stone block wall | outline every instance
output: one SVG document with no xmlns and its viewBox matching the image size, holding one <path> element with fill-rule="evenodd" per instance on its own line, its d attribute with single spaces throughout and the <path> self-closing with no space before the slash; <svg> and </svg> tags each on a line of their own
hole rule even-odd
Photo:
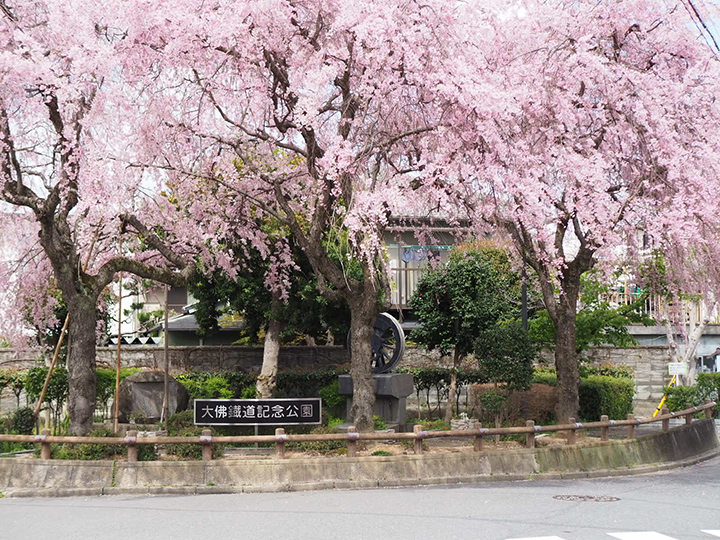
<svg viewBox="0 0 720 540">
<path fill-rule="evenodd" d="M 624 364 L 632 368 L 635 375 L 635 386 L 634 411 L 636 415 L 645 416 L 652 414 L 663 396 L 662 388 L 668 385 L 671 378 L 668 372 L 667 364 L 670 360 L 668 354 L 667 347 L 643 345 L 624 349 L 612 347 L 597 347 L 590 350 L 585 354 L 592 361 L 598 363 Z"/>
<path fill-rule="evenodd" d="M 636 383 L 635 412 L 639 415 L 651 414 L 662 397 L 662 387 L 668 384 L 667 364 L 669 360 L 666 347 L 641 345 L 624 349 L 612 347 L 596 347 L 587 352 L 586 356 L 593 362 L 623 364 L 630 366 L 634 370 Z M 194 370 L 259 372 L 262 364 L 262 347 L 205 346 L 201 347 L 168 347 L 172 373 Z M 347 365 L 350 360 L 344 347 L 315 347 L 299 346 L 281 348 L 280 365 L 282 370 L 302 370 L 325 369 Z M 164 351 L 162 347 L 123 347 L 122 352 L 122 363 L 124 367 L 134 367 L 148 369 L 162 369 L 164 365 Z M 429 353 L 415 347 L 408 347 L 400 365 L 410 367 L 451 366 L 450 357 L 441 358 L 437 353 Z M 0 369 L 30 369 L 40 357 L 35 353 L 16 354 L 12 349 L 0 349 Z M 99 347 L 97 357 L 99 367 L 114 367 L 116 360 L 116 348 Z M 14 405 L 15 397 L 6 390 L 0 399 L 0 406 L 4 410 Z M 474 360 L 466 360 L 467 367 L 474 367 Z"/>
</svg>

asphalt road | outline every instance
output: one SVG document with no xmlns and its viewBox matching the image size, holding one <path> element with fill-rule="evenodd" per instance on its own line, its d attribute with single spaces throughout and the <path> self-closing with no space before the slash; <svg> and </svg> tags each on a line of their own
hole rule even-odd
<svg viewBox="0 0 720 540">
<path fill-rule="evenodd" d="M 475 484 L 441 487 L 261 494 L 183 496 L 70 498 L 60 499 L 0 499 L 0 540 L 48 539 L 55 540 L 107 539 L 156 540 L 210 538 L 219 540 L 244 539 L 352 540 L 357 539 L 471 539 L 494 540 L 541 538 L 552 540 L 589 540 L 619 538 L 623 540 L 709 540 L 720 537 L 720 461 L 720 456 L 692 467 L 643 476 L 573 481 L 535 481 Z"/>
</svg>

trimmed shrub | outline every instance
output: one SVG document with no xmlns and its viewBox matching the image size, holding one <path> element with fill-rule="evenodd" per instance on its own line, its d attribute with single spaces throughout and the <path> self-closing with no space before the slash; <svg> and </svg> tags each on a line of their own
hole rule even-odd
<svg viewBox="0 0 720 540">
<path fill-rule="evenodd" d="M 608 415 L 610 419 L 623 419 L 633 411 L 634 384 L 632 379 L 603 376 L 589 376 L 581 380 L 579 389 L 580 401 L 580 417 L 585 420 L 592 421 L 598 421 L 603 414 Z"/>
<path fill-rule="evenodd" d="M 557 375 L 553 372 L 544 371 L 540 371 L 536 370 L 533 376 L 533 383 L 551 386 L 557 386 Z"/>
<path fill-rule="evenodd" d="M 720 373 L 702 373 L 697 375 L 697 385 L 701 400 L 707 398 L 717 402 L 720 396 Z"/>
<path fill-rule="evenodd" d="M 199 460 L 202 459 L 202 445 L 199 443 L 182 443 L 178 444 L 166 444 L 166 454 L 177 456 L 182 458 Z M 175 433 L 168 432 L 168 436 L 187 437 L 198 437 L 202 435 L 202 431 L 208 428 L 198 427 L 187 427 L 181 429 Z M 223 456 L 225 445 L 215 443 L 212 446 L 212 452 L 213 460 Z M 211 435 L 216 435 L 213 430 Z"/>
<path fill-rule="evenodd" d="M 598 421 L 601 415 L 606 414 L 612 419 L 623 419 L 633 411 L 634 383 L 633 379 L 625 377 L 614 377 L 594 375 L 581 378 L 579 391 L 580 409 L 579 413 L 580 419 L 587 421 Z M 555 387 L 557 383 L 557 377 L 552 370 L 545 368 L 535 372 L 533 381 L 537 384 Z M 523 409 L 529 409 L 527 418 L 543 422 L 551 418 L 539 419 L 532 415 L 541 413 L 529 405 L 525 405 Z M 554 404 L 552 409 L 543 406 L 543 410 L 548 415 L 552 410 L 554 418 Z M 530 396 L 530 401 L 534 398 Z M 554 403 L 557 398 L 553 398 Z"/>
<path fill-rule="evenodd" d="M 320 454 L 333 453 L 338 453 L 346 448 L 347 443 L 341 439 L 336 441 L 313 441 L 291 442 L 286 444 L 286 449 L 301 452 L 311 452 Z M 334 434 L 339 432 L 336 429 L 322 426 L 318 426 L 310 431 L 311 434 Z"/>
<path fill-rule="evenodd" d="M 670 412 L 680 411 L 685 409 L 688 403 L 694 406 L 700 405 L 702 400 L 697 386 L 679 386 L 677 387 L 664 387 L 663 392 L 667 397 L 666 406 Z"/>
<path fill-rule="evenodd" d="M 615 364 L 608 362 L 599 365 L 589 364 L 580 364 L 579 369 L 581 378 L 585 378 L 593 375 L 606 376 L 618 378 L 625 378 L 634 379 L 634 372 L 631 367 L 623 364 Z"/>
<path fill-rule="evenodd" d="M 182 429 L 194 427 L 194 412 L 191 408 L 174 414 L 169 417 L 167 423 L 167 430 L 169 435 L 177 433 Z"/>
<path fill-rule="evenodd" d="M 202 431 L 207 428 L 194 425 L 194 413 L 191 409 L 174 414 L 168 418 L 167 427 L 168 436 L 187 437 L 198 437 L 202 435 Z M 202 445 L 198 443 L 183 443 L 181 444 L 166 444 L 166 454 L 189 459 L 202 459 Z M 224 452 L 224 445 L 218 444 L 213 444 L 213 458 L 217 458 L 222 456 Z M 212 435 L 218 434 L 211 429 Z"/>
<path fill-rule="evenodd" d="M 106 444 L 98 443 L 96 444 L 72 444 L 52 445 L 51 450 L 53 459 L 94 460 L 112 459 L 116 456 L 122 456 L 126 455 L 126 446 L 123 444 Z M 88 436 L 93 437 L 118 437 L 112 430 L 101 428 L 89 432 Z"/>
</svg>

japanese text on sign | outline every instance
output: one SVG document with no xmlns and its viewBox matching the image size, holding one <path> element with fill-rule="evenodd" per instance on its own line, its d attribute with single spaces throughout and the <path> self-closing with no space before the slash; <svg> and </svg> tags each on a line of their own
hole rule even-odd
<svg viewBox="0 0 720 540">
<path fill-rule="evenodd" d="M 194 407 L 194 420 L 196 425 L 279 425 L 302 424 L 321 424 L 321 398 L 302 398 L 300 399 L 230 400 L 221 399 L 195 400 Z"/>
</svg>

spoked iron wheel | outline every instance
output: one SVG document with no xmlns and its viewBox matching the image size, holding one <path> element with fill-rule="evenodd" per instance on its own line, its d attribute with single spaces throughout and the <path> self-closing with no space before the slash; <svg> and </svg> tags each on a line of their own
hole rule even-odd
<svg viewBox="0 0 720 540">
<path fill-rule="evenodd" d="M 374 324 L 371 345 L 372 356 L 371 359 L 371 371 L 375 374 L 386 373 L 392 370 L 402 357 L 405 346 L 405 339 L 404 332 L 400 324 L 391 314 L 385 312 L 378 315 Z M 348 345 L 348 349 L 350 349 L 350 334 L 349 332 L 347 337 Z"/>
</svg>

